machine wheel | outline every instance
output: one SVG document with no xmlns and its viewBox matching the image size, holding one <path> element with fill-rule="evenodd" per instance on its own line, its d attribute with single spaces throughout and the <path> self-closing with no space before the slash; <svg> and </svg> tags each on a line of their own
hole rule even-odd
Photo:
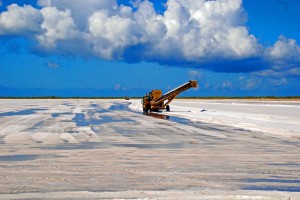
<svg viewBox="0 0 300 200">
<path fill-rule="evenodd" d="M 150 111 L 150 106 L 148 105 L 146 105 L 145 109 L 142 110 L 147 113 L 148 113 L 149 109 Z"/>
<path fill-rule="evenodd" d="M 168 104 L 166 107 L 166 111 L 170 112 L 168 111 L 170 111 L 170 106 Z"/>
</svg>

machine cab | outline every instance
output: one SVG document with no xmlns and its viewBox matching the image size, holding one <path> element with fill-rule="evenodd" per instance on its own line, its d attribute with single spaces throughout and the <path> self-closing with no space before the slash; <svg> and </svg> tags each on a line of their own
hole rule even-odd
<svg viewBox="0 0 300 200">
<path fill-rule="evenodd" d="M 152 90 L 151 93 L 152 97 L 151 100 L 154 100 L 160 98 L 162 95 L 162 90 Z"/>
</svg>

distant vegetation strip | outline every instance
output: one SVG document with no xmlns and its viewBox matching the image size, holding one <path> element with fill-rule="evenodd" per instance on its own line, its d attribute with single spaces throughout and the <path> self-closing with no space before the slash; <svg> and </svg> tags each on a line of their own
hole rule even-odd
<svg viewBox="0 0 300 200">
<path fill-rule="evenodd" d="M 51 96 L 39 96 L 35 97 L 0 97 L 0 99 L 121 99 L 130 98 L 134 99 L 143 98 L 141 97 L 67 97 Z"/>
<path fill-rule="evenodd" d="M 177 99 L 215 99 L 219 100 L 224 99 L 275 99 L 273 100 L 280 99 L 289 99 L 300 100 L 300 96 L 250 96 L 236 97 L 220 96 L 202 97 L 196 96 L 192 96 L 190 97 L 177 97 Z M 49 96 L 29 97 L 1 97 L 0 95 L 0 99 L 140 99 L 143 97 L 66 97 L 53 96 Z"/>
<path fill-rule="evenodd" d="M 300 101 L 300 96 L 250 96 L 236 97 L 220 96 L 213 96 L 211 97 L 178 97 L 176 98 L 183 99 L 276 99 L 274 100 L 279 99 L 299 99 Z"/>
</svg>

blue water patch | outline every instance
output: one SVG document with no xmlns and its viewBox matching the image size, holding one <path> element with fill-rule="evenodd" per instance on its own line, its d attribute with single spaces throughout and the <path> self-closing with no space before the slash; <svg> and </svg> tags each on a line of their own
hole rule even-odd
<svg viewBox="0 0 300 200">
<path fill-rule="evenodd" d="M 50 154 L 48 155 L 18 155 L 4 156 L 0 156 L 0 162 L 4 161 L 8 162 L 6 161 L 24 161 L 40 159 L 48 159 L 61 157 L 63 156 L 58 156 Z"/>
<path fill-rule="evenodd" d="M 300 164 L 298 163 L 271 163 L 268 165 L 275 166 L 285 166 L 296 167 L 300 167 Z"/>
<path fill-rule="evenodd" d="M 130 110 L 129 110 L 128 105 L 129 107 L 130 103 L 116 103 L 116 104 L 111 106 L 109 109 L 110 110 L 118 110 L 127 111 L 132 111 Z"/>
<path fill-rule="evenodd" d="M 226 128 L 225 130 L 221 125 L 214 125 L 212 126 L 202 122 L 196 121 L 198 122 L 194 122 L 189 119 L 178 117 L 166 115 L 165 113 L 163 114 L 160 112 L 153 112 L 145 113 L 144 111 L 143 115 L 144 115 L 160 119 L 162 119 L 178 123 L 180 124 L 192 126 L 203 130 L 206 130 L 220 132 L 227 132 Z M 249 132 L 246 130 L 241 129 L 237 131 L 245 131 Z M 219 138 L 214 138 L 217 139 Z"/>
<path fill-rule="evenodd" d="M 75 117 L 71 120 L 76 123 L 77 126 L 87 126 L 100 125 L 105 123 L 118 122 L 135 122 L 135 121 L 128 118 L 122 118 L 107 116 L 101 116 L 102 113 L 108 112 L 112 110 L 120 110 L 125 111 L 123 110 L 128 110 L 128 107 L 129 103 L 124 104 L 120 103 L 116 103 L 118 104 L 114 105 L 107 109 L 103 109 L 102 107 L 97 104 L 90 104 L 90 107 L 95 109 L 89 111 L 86 115 L 90 116 L 88 117 L 94 116 L 94 114 L 100 114 L 100 118 L 101 119 L 97 119 L 91 118 L 87 119 L 85 118 L 85 114 L 81 113 L 79 113 L 75 114 Z"/>
<path fill-rule="evenodd" d="M 53 113 L 52 112 L 51 117 L 56 118 L 61 116 L 62 115 L 71 115 L 74 113 L 70 113 L 66 112 L 68 113 Z"/>
<path fill-rule="evenodd" d="M 187 145 L 190 145 L 186 143 L 177 143 L 161 144 L 138 144 L 122 143 L 116 143 L 118 144 L 113 144 L 113 146 L 120 147 L 131 147 L 141 149 L 175 149 L 182 148 Z"/>
<path fill-rule="evenodd" d="M 41 121 L 35 124 L 31 127 L 27 129 L 23 130 L 24 131 L 26 132 L 27 131 L 33 132 L 37 130 L 42 128 L 45 121 Z"/>
<path fill-rule="evenodd" d="M 79 144 L 75 144 L 67 143 L 66 141 L 66 143 L 54 146 L 40 147 L 38 147 L 42 149 L 55 150 L 70 150 L 87 149 L 91 149 L 108 148 L 112 146 L 108 143 L 98 142 L 83 142 Z"/>
<path fill-rule="evenodd" d="M 101 116 L 101 118 L 99 119 L 95 119 L 91 118 L 89 119 L 85 119 L 85 115 L 81 113 L 77 113 L 73 119 L 72 119 L 76 124 L 78 126 L 85 126 L 96 125 L 100 125 L 105 123 L 118 122 L 135 122 L 135 121 L 128 118 L 115 118 L 108 116 Z"/>
<path fill-rule="evenodd" d="M 44 111 L 49 109 L 27 109 L 25 110 L 18 111 L 12 112 L 10 112 L 0 113 L 0 117 L 10 116 L 23 115 L 29 115 L 34 114 L 38 111 Z"/>
<path fill-rule="evenodd" d="M 143 112 L 143 114 L 148 116 L 156 118 L 161 119 L 167 120 L 182 124 L 189 125 L 190 125 L 191 121 L 188 119 L 172 116 L 167 115 L 162 113 L 163 112 L 147 112 L 149 113 Z M 129 109 L 130 102 L 125 102 L 127 103 L 116 103 L 116 104 L 111 106 L 109 109 L 115 111 L 115 110 L 128 111 L 140 114 L 140 112 L 133 111 Z"/>
<path fill-rule="evenodd" d="M 71 106 L 75 106 L 73 104 L 69 103 L 64 103 L 60 105 Z"/>
<path fill-rule="evenodd" d="M 15 155 L 11 156 L 0 156 L 0 161 L 23 161 L 30 160 L 34 160 L 39 156 L 37 155 Z"/>
<path fill-rule="evenodd" d="M 149 113 L 143 112 L 143 116 L 144 115 L 152 117 L 159 119 L 162 119 L 178 123 L 186 125 L 191 125 L 191 120 L 183 118 L 172 116 L 166 115 L 164 112 L 164 114 L 160 112 L 147 112 Z"/>
<path fill-rule="evenodd" d="M 249 179 L 245 182 L 256 183 L 300 183 L 300 179 L 292 180 L 294 179 L 289 180 L 291 179 Z"/>
<path fill-rule="evenodd" d="M 274 191 L 291 192 L 300 192 L 300 186 L 251 186 L 243 188 L 245 190 L 251 190 L 268 191 Z"/>
<path fill-rule="evenodd" d="M 257 184 L 258 182 L 260 185 L 255 185 L 248 186 L 242 189 L 251 190 L 272 191 L 277 191 L 296 192 L 300 192 L 300 183 L 300 179 L 249 179 L 245 182 Z M 294 184 L 290 186 L 286 184 Z M 270 184 L 277 184 L 275 185 L 268 185 Z M 283 185 L 276 185 L 278 184 L 285 184 Z M 295 184 L 299 184 L 298 186 L 295 186 Z M 264 184 L 265 185 L 262 185 L 260 184 Z"/>
<path fill-rule="evenodd" d="M 63 150 L 82 149 L 97 149 L 102 148 L 121 147 L 129 148 L 146 149 L 174 149 L 183 148 L 184 146 L 191 145 L 188 143 L 179 143 L 161 144 L 157 143 L 151 144 L 150 143 L 146 144 L 141 144 L 135 143 L 137 144 L 131 143 L 133 144 L 127 143 L 118 143 L 100 142 L 82 142 L 84 143 L 76 144 L 69 144 L 67 143 L 51 147 L 49 146 L 45 147 L 41 147 L 39 148 L 48 149 Z"/>
<path fill-rule="evenodd" d="M 61 116 L 59 115 L 61 114 L 56 113 L 54 113 L 50 116 L 54 118 Z"/>
</svg>

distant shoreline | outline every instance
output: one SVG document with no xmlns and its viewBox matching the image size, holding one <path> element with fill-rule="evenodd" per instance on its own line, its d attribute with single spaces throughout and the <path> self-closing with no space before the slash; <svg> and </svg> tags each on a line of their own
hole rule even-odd
<svg viewBox="0 0 300 200">
<path fill-rule="evenodd" d="M 190 99 L 209 100 L 256 100 L 300 100 L 300 96 L 255 96 L 235 97 L 218 96 L 206 97 L 195 97 L 191 96 L 193 97 L 176 97 L 176 99 Z M 38 97 L 0 97 L 0 99 L 142 99 L 142 97 L 67 97 L 47 96 L 40 96 Z"/>
</svg>

